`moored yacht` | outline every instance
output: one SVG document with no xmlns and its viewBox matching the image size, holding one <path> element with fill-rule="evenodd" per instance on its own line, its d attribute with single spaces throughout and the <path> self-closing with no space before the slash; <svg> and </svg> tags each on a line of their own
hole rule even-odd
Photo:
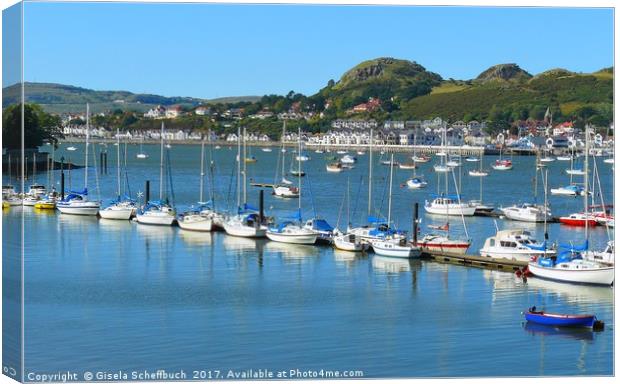
<svg viewBox="0 0 620 384">
<path fill-rule="evenodd" d="M 549 221 L 553 218 L 549 207 L 545 207 L 542 205 L 528 203 L 524 203 L 519 205 L 515 205 L 500 209 L 505 216 L 507 218 L 512 220 L 530 222 L 540 222 Z"/>
<path fill-rule="evenodd" d="M 481 256 L 496 258 L 505 258 L 529 262 L 532 256 L 551 256 L 556 254 L 555 249 L 547 249 L 546 243 L 541 243 L 532 237 L 531 233 L 524 229 L 509 229 L 499 231 L 493 236 L 486 239 L 483 247 L 480 251 Z"/>
<path fill-rule="evenodd" d="M 425 211 L 430 214 L 464 216 L 473 216 L 475 212 L 476 208 L 466 203 L 461 203 L 458 201 L 458 197 L 441 194 L 437 196 L 431 201 L 425 201 Z"/>
</svg>

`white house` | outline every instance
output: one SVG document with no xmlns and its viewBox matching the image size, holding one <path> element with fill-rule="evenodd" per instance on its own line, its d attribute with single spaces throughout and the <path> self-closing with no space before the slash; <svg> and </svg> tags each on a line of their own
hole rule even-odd
<svg viewBox="0 0 620 384">
<path fill-rule="evenodd" d="M 165 117 L 166 115 L 166 108 L 160 105 L 156 107 L 148 110 L 144 115 L 145 116 L 143 117 L 156 119 Z"/>
<path fill-rule="evenodd" d="M 166 118 L 175 118 L 181 115 L 182 115 L 182 110 L 180 106 L 173 106 L 169 108 L 168 108 L 165 113 Z"/>
</svg>

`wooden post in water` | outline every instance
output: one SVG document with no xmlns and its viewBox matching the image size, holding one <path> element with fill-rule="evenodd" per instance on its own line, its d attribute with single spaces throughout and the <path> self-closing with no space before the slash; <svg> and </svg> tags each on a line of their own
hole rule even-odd
<svg viewBox="0 0 620 384">
<path fill-rule="evenodd" d="M 264 191 L 265 190 L 261 189 L 259 191 L 259 220 L 261 224 L 263 223 L 264 219 Z"/>
<path fill-rule="evenodd" d="M 63 171 L 61 169 L 61 183 L 60 187 L 61 191 L 61 199 L 64 199 L 65 183 L 65 175 Z"/>
<path fill-rule="evenodd" d="M 151 181 L 147 180 L 145 182 L 145 205 L 147 204 L 150 199 L 150 182 Z"/>
<path fill-rule="evenodd" d="M 414 205 L 413 226 L 412 231 L 413 231 L 412 235 L 413 241 L 413 246 L 417 245 L 418 233 L 418 214 L 419 204 L 417 201 Z"/>
</svg>

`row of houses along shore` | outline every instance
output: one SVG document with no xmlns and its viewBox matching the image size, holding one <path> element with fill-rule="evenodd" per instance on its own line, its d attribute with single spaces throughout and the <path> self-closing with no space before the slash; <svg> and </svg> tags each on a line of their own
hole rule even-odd
<svg viewBox="0 0 620 384">
<path fill-rule="evenodd" d="M 302 132 L 302 142 L 309 146 L 365 146 L 369 144 L 372 130 L 373 145 L 408 146 L 441 146 L 445 131 L 446 146 L 464 146 L 481 147 L 502 145 L 526 150 L 544 147 L 564 148 L 579 144 L 581 140 L 581 130 L 573 127 L 573 123 L 562 123 L 553 126 L 545 122 L 526 121 L 517 126 L 517 133 L 510 134 L 508 130 L 493 136 L 489 135 L 486 129 L 487 123 L 475 121 L 449 123 L 438 117 L 432 120 L 414 121 L 387 121 L 381 124 L 373 120 L 362 120 L 344 119 L 334 120 L 331 124 L 331 129 L 323 133 Z M 238 141 L 237 133 L 218 134 L 211 132 L 185 130 L 166 130 L 164 139 L 171 142 L 188 143 L 203 141 L 229 143 Z M 143 131 L 127 130 L 119 133 L 121 140 L 133 142 L 148 142 L 160 140 L 160 130 L 147 130 Z M 66 125 L 63 129 L 65 141 L 82 140 L 86 135 L 86 127 L 82 125 Z M 270 145 L 282 138 L 271 138 L 266 134 L 254 132 L 246 132 L 245 140 L 254 144 Z M 100 127 L 91 127 L 89 133 L 92 138 L 104 141 L 116 139 L 116 132 Z M 298 141 L 297 132 L 289 132 L 284 135 L 284 142 L 292 144 Z M 607 145 L 610 140 L 598 134 L 597 143 L 602 146 Z M 607 131 L 614 130 L 612 125 Z"/>
</svg>

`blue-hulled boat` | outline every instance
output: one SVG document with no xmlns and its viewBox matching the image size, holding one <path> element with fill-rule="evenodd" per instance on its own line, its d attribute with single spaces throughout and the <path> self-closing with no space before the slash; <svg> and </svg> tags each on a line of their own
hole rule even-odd
<svg viewBox="0 0 620 384">
<path fill-rule="evenodd" d="M 592 328 L 603 323 L 596 319 L 596 315 L 581 315 L 561 314 L 547 313 L 543 311 L 536 311 L 536 307 L 532 307 L 528 311 L 524 313 L 525 319 L 529 322 L 550 326 L 563 327 L 585 327 Z"/>
</svg>

